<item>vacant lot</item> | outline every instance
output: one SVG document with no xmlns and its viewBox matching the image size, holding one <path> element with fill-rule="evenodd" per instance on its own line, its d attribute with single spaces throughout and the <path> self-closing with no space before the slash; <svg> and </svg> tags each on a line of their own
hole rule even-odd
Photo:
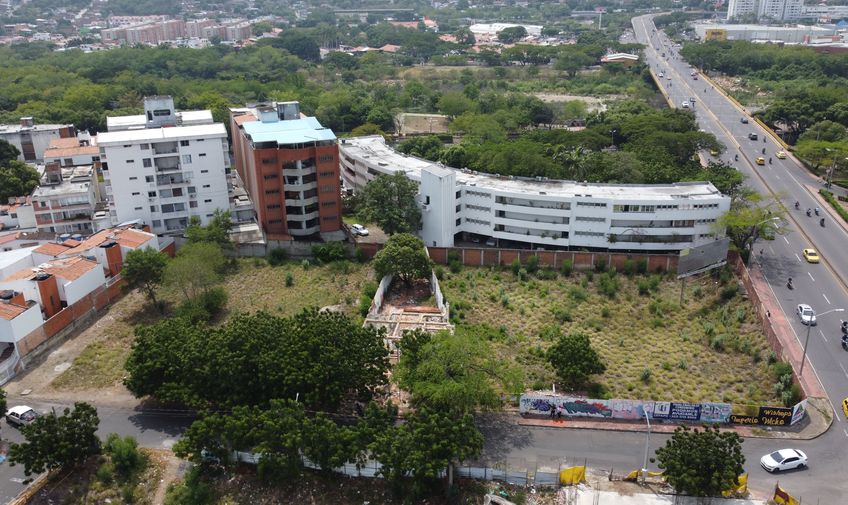
<svg viewBox="0 0 848 505">
<path fill-rule="evenodd" d="M 370 267 L 352 262 L 342 262 L 318 266 L 292 261 L 277 267 L 271 267 L 262 259 L 239 259 L 236 272 L 227 276 L 223 284 L 229 295 L 227 312 L 221 320 L 226 320 L 229 314 L 262 310 L 284 316 L 292 315 L 308 307 L 338 306 L 343 312 L 353 315 L 357 312 L 359 294 L 364 283 L 373 276 Z M 133 340 L 134 325 L 152 323 L 160 318 L 139 292 L 133 292 L 118 302 L 97 322 L 59 350 L 78 347 L 77 353 L 68 352 L 60 364 L 47 363 L 43 371 L 53 381 L 43 388 L 29 384 L 35 393 L 52 393 L 90 391 L 98 398 L 103 399 L 102 388 L 115 389 L 118 395 L 122 389 L 123 366 Z M 161 295 L 168 304 L 168 314 L 181 300 L 180 292 L 163 289 Z M 292 278 L 292 286 L 286 287 L 286 279 L 289 274 Z M 28 383 L 25 377 L 21 386 Z M 62 371 L 57 377 L 55 370 Z"/>
<path fill-rule="evenodd" d="M 598 379 L 611 397 L 622 398 L 691 401 L 724 401 L 736 403 L 753 403 L 773 401 L 772 381 L 766 364 L 769 351 L 746 299 L 736 292 L 737 285 L 728 272 L 723 273 L 724 282 L 709 276 L 687 281 L 683 306 L 679 305 L 680 282 L 660 275 L 629 277 L 619 272 L 612 281 L 602 281 L 599 273 L 573 273 L 568 278 L 549 270 L 547 280 L 525 275 L 522 281 L 510 270 L 465 267 L 460 273 L 445 273 L 442 288 L 451 304 L 452 317 L 458 325 L 491 325 L 493 345 L 500 358 L 524 370 L 526 387 L 549 388 L 556 376 L 544 358 L 544 352 L 554 340 L 556 329 L 566 333 L 580 332 L 588 335 L 607 366 L 607 371 Z M 613 297 L 602 293 L 603 285 L 611 282 Z"/>
</svg>

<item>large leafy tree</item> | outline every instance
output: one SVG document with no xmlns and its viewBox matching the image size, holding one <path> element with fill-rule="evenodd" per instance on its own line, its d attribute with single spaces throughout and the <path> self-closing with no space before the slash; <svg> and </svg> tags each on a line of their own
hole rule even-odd
<svg viewBox="0 0 848 505">
<path fill-rule="evenodd" d="M 193 299 L 202 293 L 206 292 L 220 281 L 225 262 L 221 248 L 214 242 L 195 242 L 186 245 L 178 251 L 177 256 L 167 264 L 164 274 L 165 284 L 182 291 L 186 299 Z"/>
<path fill-rule="evenodd" d="M 405 332 L 400 344 L 400 360 L 394 371 L 394 377 L 401 388 L 411 393 L 414 405 L 427 406 L 444 411 L 469 411 L 479 407 L 496 408 L 500 405 L 500 399 L 493 386 L 500 385 L 508 390 L 518 392 L 521 386 L 516 374 L 495 357 L 488 343 L 479 332 L 460 329 L 454 334 L 440 332 L 434 335 L 422 330 Z"/>
<path fill-rule="evenodd" d="M 584 385 L 591 375 L 603 373 L 607 368 L 593 347 L 587 335 L 578 333 L 561 335 L 553 346 L 548 349 L 547 354 L 548 360 L 555 370 L 558 378 L 565 385 L 572 388 Z"/>
<path fill-rule="evenodd" d="M 777 234 L 784 234 L 788 232 L 784 207 L 774 198 L 767 198 L 749 188 L 741 187 L 732 198 L 730 210 L 720 217 L 715 224 L 716 231 L 721 232 L 725 230 L 734 247 L 744 258 L 748 258 L 755 242 L 760 236 L 773 236 Z"/>
<path fill-rule="evenodd" d="M 400 233 L 390 237 L 383 247 L 375 256 L 373 265 L 377 275 L 381 278 L 386 275 L 393 275 L 408 285 L 415 279 L 426 278 L 431 274 L 432 262 L 427 254 L 422 241 L 413 235 L 406 233 Z"/>
<path fill-rule="evenodd" d="M 212 217 L 206 226 L 202 226 L 199 216 L 192 216 L 189 221 L 186 231 L 186 236 L 191 243 L 204 242 L 209 242 L 218 244 L 222 248 L 228 248 L 233 245 L 229 237 L 229 232 L 232 226 L 230 210 L 216 209 Z"/>
<path fill-rule="evenodd" d="M 415 182 L 407 178 L 403 172 L 396 172 L 391 175 L 381 175 L 367 184 L 362 193 L 362 203 L 360 213 L 364 221 L 375 223 L 388 234 L 392 235 L 396 233 L 413 232 L 417 231 L 421 225 L 421 211 L 416 201 L 418 186 Z"/>
<path fill-rule="evenodd" d="M 27 442 L 19 444 L 13 444 L 9 450 L 9 461 L 13 466 L 19 464 L 24 465 L 24 472 L 27 477 L 53 469 L 76 465 L 84 461 L 89 457 L 100 453 L 100 442 L 96 434 L 99 423 L 99 419 L 95 408 L 87 403 L 75 403 L 73 409 L 65 408 L 62 415 L 58 416 L 53 412 L 37 418 L 32 424 L 21 427 Z"/>
<path fill-rule="evenodd" d="M 137 337 L 126 363 L 128 374 L 124 384 L 137 396 L 151 395 L 159 399 L 201 408 L 243 405 L 267 405 L 271 399 L 299 399 L 311 408 L 335 409 L 343 399 L 353 397 L 368 399 L 385 383 L 388 364 L 382 333 L 374 328 L 363 328 L 344 315 L 319 312 L 315 309 L 308 309 L 290 318 L 282 318 L 263 313 L 236 316 L 222 326 L 211 328 L 196 326 L 181 318 L 174 318 L 136 330 Z"/>
<path fill-rule="evenodd" d="M 318 44 L 312 36 L 302 30 L 294 29 L 288 29 L 279 34 L 279 46 L 305 61 L 316 63 L 320 62 L 320 49 Z"/>
<path fill-rule="evenodd" d="M 745 458 L 741 450 L 742 439 L 737 433 L 730 431 L 722 432 L 715 426 L 692 430 L 686 426 L 680 426 L 675 431 L 671 439 L 667 441 L 665 446 L 656 450 L 656 457 L 659 468 L 664 470 L 664 476 L 670 484 L 678 493 L 702 497 L 718 496 L 724 491 L 738 485 L 738 478 L 744 471 Z"/>
<path fill-rule="evenodd" d="M 18 151 L 15 147 L 0 139 L 0 141 L 7 146 L 0 145 L 0 202 L 5 203 L 10 197 L 27 196 L 39 185 L 39 175 L 37 171 L 29 165 L 16 159 Z"/>
<path fill-rule="evenodd" d="M 505 44 L 511 44 L 516 42 L 527 36 L 527 30 L 522 26 L 515 26 L 513 27 L 509 27 L 502 30 L 497 33 L 497 37 L 499 41 Z"/>
<path fill-rule="evenodd" d="M 167 262 L 167 255 L 151 248 L 135 249 L 128 252 L 120 275 L 126 282 L 129 289 L 141 288 L 145 291 L 152 304 L 161 310 L 161 307 L 156 298 L 156 292 L 162 282 Z"/>
<path fill-rule="evenodd" d="M 380 473 L 389 481 L 396 492 L 405 495 L 410 491 L 414 495 L 421 495 L 432 491 L 441 479 L 442 472 L 450 473 L 449 466 L 457 462 L 477 457 L 482 449 L 483 437 L 474 424 L 470 414 L 461 412 L 439 411 L 422 408 L 408 416 L 405 423 L 382 432 L 370 446 L 371 453 L 381 464 Z M 411 484 L 411 490 L 406 490 L 407 484 Z"/>
</svg>

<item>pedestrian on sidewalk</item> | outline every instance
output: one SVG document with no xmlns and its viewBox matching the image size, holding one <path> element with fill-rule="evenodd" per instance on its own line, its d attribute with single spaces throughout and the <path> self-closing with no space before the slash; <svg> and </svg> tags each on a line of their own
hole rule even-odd
<svg viewBox="0 0 848 505">
<path fill-rule="evenodd" d="M 550 416 L 552 420 L 555 416 L 556 410 L 559 408 L 551 404 L 550 415 Z"/>
</svg>

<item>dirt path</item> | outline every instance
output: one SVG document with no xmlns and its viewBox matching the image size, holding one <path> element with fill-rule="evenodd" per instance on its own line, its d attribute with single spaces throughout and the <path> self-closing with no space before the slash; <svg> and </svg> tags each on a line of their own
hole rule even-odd
<svg viewBox="0 0 848 505">
<path fill-rule="evenodd" d="M 177 479 L 183 476 L 185 469 L 185 462 L 177 457 L 169 450 L 155 450 L 156 458 L 160 458 L 164 464 L 162 474 L 156 490 L 151 501 L 154 505 L 158 505 L 164 503 L 165 496 L 168 486 Z"/>
</svg>

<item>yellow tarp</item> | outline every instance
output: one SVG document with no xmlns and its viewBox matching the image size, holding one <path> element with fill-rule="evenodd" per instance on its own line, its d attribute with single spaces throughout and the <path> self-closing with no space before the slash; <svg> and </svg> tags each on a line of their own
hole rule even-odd
<svg viewBox="0 0 848 505">
<path fill-rule="evenodd" d="M 585 481 L 585 476 L 586 470 L 585 466 L 579 466 L 577 467 L 572 467 L 564 469 L 560 471 L 560 485 L 575 485 Z"/>
<path fill-rule="evenodd" d="M 790 495 L 783 489 L 776 485 L 774 494 L 773 501 L 779 505 L 799 505 L 799 501 L 795 498 Z"/>
<path fill-rule="evenodd" d="M 744 494 L 747 492 L 748 474 L 743 474 L 738 477 L 738 486 L 725 491 L 721 494 L 725 497 L 729 497 L 733 494 Z"/>
<path fill-rule="evenodd" d="M 639 479 L 642 470 L 633 470 L 622 480 L 629 481 L 635 481 Z M 648 477 L 658 477 L 663 475 L 663 472 L 654 472 L 648 471 Z"/>
</svg>

